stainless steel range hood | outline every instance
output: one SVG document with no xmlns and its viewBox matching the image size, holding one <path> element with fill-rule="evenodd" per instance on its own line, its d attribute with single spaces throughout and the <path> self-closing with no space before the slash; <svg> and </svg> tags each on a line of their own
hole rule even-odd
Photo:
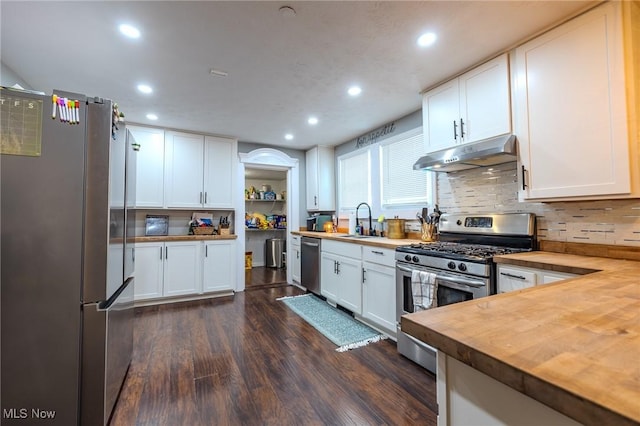
<svg viewBox="0 0 640 426">
<path fill-rule="evenodd" d="M 487 139 L 472 143 L 434 152 L 421 157 L 413 166 L 414 170 L 425 170 L 441 172 L 452 172 L 474 168 L 495 165 L 516 160 L 517 146 L 515 135 L 509 134 Z"/>
</svg>

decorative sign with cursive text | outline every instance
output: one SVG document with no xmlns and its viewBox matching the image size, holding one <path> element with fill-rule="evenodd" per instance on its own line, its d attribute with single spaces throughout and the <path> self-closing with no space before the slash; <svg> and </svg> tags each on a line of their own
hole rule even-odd
<svg viewBox="0 0 640 426">
<path fill-rule="evenodd" d="M 359 137 L 355 139 L 356 145 L 356 149 L 358 149 L 378 142 L 381 137 L 392 134 L 395 130 L 395 122 L 391 122 L 365 135 Z"/>
</svg>

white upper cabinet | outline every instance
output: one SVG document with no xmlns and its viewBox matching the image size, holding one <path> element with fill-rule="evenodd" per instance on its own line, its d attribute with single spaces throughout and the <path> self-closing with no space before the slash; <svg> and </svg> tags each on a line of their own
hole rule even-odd
<svg viewBox="0 0 640 426">
<path fill-rule="evenodd" d="M 316 147 L 306 152 L 306 197 L 307 201 L 306 206 L 308 211 L 335 211 L 335 166 L 334 151 L 332 147 Z"/>
<path fill-rule="evenodd" d="M 458 144 L 468 143 L 511 132 L 511 116 L 508 56 L 504 54 L 454 79 L 423 94 L 423 129 L 426 152 L 432 152 L 452 147 Z"/>
<path fill-rule="evenodd" d="M 140 149 L 137 154 L 136 173 L 136 208 L 162 208 L 164 205 L 164 131 L 160 129 L 132 126 L 126 126 L 130 130 L 136 141 L 140 145 Z"/>
<path fill-rule="evenodd" d="M 634 105 L 632 89 L 625 89 L 625 65 L 628 82 L 634 81 L 630 53 L 626 65 L 621 2 L 609 2 L 554 29 L 516 49 L 514 82 L 515 96 L 515 127 L 522 165 L 520 172 L 520 199 L 526 200 L 622 198 L 633 196 L 634 188 L 633 167 L 637 167 L 637 157 L 630 162 L 637 145 L 637 135 L 627 127 L 637 125 L 637 117 L 628 114 L 627 104 Z M 627 49 L 632 45 L 629 37 Z"/>
<path fill-rule="evenodd" d="M 510 85 L 508 55 L 504 54 L 468 72 L 459 78 L 460 104 L 460 115 L 462 121 L 460 131 L 463 143 L 473 142 L 511 132 L 511 116 Z"/>
<path fill-rule="evenodd" d="M 165 195 L 167 207 L 202 207 L 204 200 L 203 184 L 204 176 L 204 136 L 194 134 L 171 132 L 167 132 L 165 136 Z"/>
<path fill-rule="evenodd" d="M 233 188 L 237 159 L 237 140 L 228 138 L 176 132 L 153 128 L 128 126 L 136 140 L 141 146 L 137 156 L 136 184 L 136 208 L 216 208 L 233 209 Z"/>
<path fill-rule="evenodd" d="M 233 195 L 235 170 L 237 147 L 237 141 L 233 139 L 218 137 L 206 136 L 204 148 L 204 188 L 203 186 L 204 198 L 203 203 L 205 208 L 233 208 Z"/>
<path fill-rule="evenodd" d="M 450 147 L 459 143 L 461 139 L 460 134 L 459 87 L 457 78 L 436 88 L 424 94 L 422 111 L 423 115 L 423 135 L 427 152 L 431 152 Z"/>
</svg>

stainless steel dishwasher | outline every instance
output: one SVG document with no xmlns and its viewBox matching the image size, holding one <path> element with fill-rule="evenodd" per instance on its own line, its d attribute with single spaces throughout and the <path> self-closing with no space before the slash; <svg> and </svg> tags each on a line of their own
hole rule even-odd
<svg viewBox="0 0 640 426">
<path fill-rule="evenodd" d="M 320 276 L 320 261 L 321 239 L 317 238 L 305 237 L 301 237 L 301 284 L 309 291 L 317 295 L 321 295 Z"/>
</svg>

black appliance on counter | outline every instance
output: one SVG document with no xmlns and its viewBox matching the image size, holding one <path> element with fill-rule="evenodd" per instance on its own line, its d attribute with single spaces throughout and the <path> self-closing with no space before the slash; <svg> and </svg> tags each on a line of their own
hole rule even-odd
<svg viewBox="0 0 640 426">
<path fill-rule="evenodd" d="M 324 227 L 325 223 L 332 221 L 332 216 L 328 215 L 318 214 L 320 215 L 315 215 L 307 218 L 307 228 L 306 226 L 307 231 L 311 231 L 324 232 Z"/>
<path fill-rule="evenodd" d="M 434 300 L 437 307 L 488 296 L 496 293 L 496 268 L 492 258 L 496 255 L 536 250 L 536 230 L 535 215 L 527 213 L 514 213 L 512 214 L 442 214 L 439 223 L 439 242 L 401 246 L 396 249 L 396 284 L 397 346 L 400 353 L 431 371 L 435 373 L 436 369 L 435 349 L 401 331 L 400 316 L 414 312 L 412 282 L 416 280 L 417 272 L 428 272 L 435 281 L 436 294 Z"/>
</svg>

